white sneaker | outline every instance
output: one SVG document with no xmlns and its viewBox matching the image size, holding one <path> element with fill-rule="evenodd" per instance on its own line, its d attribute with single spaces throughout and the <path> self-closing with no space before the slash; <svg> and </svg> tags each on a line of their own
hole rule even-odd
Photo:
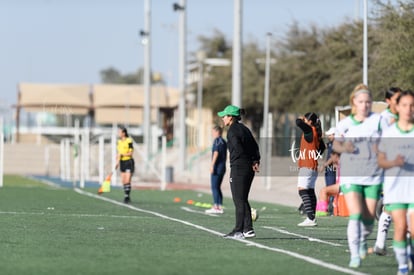
<svg viewBox="0 0 414 275">
<path fill-rule="evenodd" d="M 223 214 L 224 212 L 222 208 L 214 208 L 213 206 L 213 208 L 205 210 L 205 213 L 208 214 Z"/>
<path fill-rule="evenodd" d="M 316 219 L 312 220 L 308 218 L 306 218 L 303 222 L 299 223 L 298 226 L 303 227 L 310 227 L 317 226 L 317 224 Z"/>
<path fill-rule="evenodd" d="M 243 236 L 246 238 L 251 238 L 256 237 L 255 231 L 253 230 L 249 230 L 251 231 L 243 232 Z"/>
</svg>

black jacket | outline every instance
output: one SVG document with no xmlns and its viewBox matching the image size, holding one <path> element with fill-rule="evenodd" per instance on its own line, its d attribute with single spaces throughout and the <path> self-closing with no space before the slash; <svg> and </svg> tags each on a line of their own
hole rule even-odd
<svg viewBox="0 0 414 275">
<path fill-rule="evenodd" d="M 234 122 L 228 129 L 227 138 L 227 143 L 230 154 L 230 166 L 235 165 L 246 165 L 250 166 L 256 162 L 260 162 L 260 154 L 258 145 L 253 136 L 250 130 L 243 124 L 238 122 Z"/>
</svg>

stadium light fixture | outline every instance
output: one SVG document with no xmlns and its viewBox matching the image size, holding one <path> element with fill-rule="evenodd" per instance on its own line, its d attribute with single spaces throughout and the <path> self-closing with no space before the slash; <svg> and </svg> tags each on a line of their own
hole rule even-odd
<svg viewBox="0 0 414 275">
<path fill-rule="evenodd" d="M 173 10 L 176 11 L 181 11 L 185 10 L 185 7 L 184 6 L 177 3 L 174 3 L 173 6 Z"/>
<path fill-rule="evenodd" d="M 145 32 L 144 30 L 140 30 L 139 33 L 139 34 L 141 37 L 141 43 L 142 45 L 146 45 L 148 42 L 149 32 Z"/>
</svg>

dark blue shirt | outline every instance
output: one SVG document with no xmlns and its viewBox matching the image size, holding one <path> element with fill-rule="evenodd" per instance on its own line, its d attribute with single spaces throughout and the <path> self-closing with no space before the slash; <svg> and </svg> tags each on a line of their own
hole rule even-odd
<svg viewBox="0 0 414 275">
<path fill-rule="evenodd" d="M 212 151 L 213 154 L 216 150 L 218 152 L 218 156 L 214 165 L 214 169 L 213 174 L 224 174 L 226 170 L 227 147 L 227 144 L 225 140 L 220 136 L 216 138 L 215 138 L 213 142 Z"/>
<path fill-rule="evenodd" d="M 325 180 L 326 186 L 332 185 L 336 183 L 336 172 L 335 168 L 333 164 L 331 164 L 325 168 Z M 325 145 L 327 145 L 327 160 L 329 160 L 331 156 L 333 149 L 332 150 L 333 143 L 331 142 L 329 142 Z"/>
</svg>

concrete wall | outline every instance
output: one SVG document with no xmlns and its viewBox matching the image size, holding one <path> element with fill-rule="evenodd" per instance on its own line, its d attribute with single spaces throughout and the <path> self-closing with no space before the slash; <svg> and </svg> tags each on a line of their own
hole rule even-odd
<svg viewBox="0 0 414 275">
<path fill-rule="evenodd" d="M 32 174 L 47 175 L 53 175 L 58 176 L 60 169 L 60 149 L 59 145 L 47 145 L 25 144 L 5 144 L 4 149 L 4 174 L 13 174 L 28 175 Z"/>
</svg>

